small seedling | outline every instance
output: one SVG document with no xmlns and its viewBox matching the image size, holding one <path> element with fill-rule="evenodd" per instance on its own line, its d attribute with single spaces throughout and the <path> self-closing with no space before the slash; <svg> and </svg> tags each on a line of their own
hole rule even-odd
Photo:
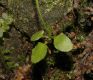
<svg viewBox="0 0 93 80">
<path fill-rule="evenodd" d="M 34 63 L 38 63 L 39 62 L 46 57 L 48 51 L 47 51 L 49 48 L 47 44 L 50 42 L 50 41 L 50 37 L 48 41 L 48 39 L 44 39 L 45 40 L 44 44 L 43 42 L 38 42 L 34 48 L 32 50 L 31 61 Z M 64 33 L 60 33 L 59 35 L 52 37 L 51 36 L 52 39 L 51 40 L 53 40 L 53 43 L 52 43 L 57 50 L 64 52 L 68 52 L 73 49 L 73 45 L 71 41 Z M 43 30 L 42 37 L 40 37 L 42 36 L 37 34 L 41 34 L 42 31 L 38 31 L 40 32 L 36 32 L 36 33 L 32 35 L 31 40 L 33 41 L 37 41 L 42 38 L 43 39 L 43 38 L 47 38 L 49 37 L 44 36 L 44 32 Z M 47 41 L 46 42 L 46 40 L 47 40 Z"/>
<path fill-rule="evenodd" d="M 52 35 L 52 30 L 50 25 L 48 24 L 47 23 L 43 18 L 41 11 L 40 12 L 39 0 L 35 0 L 37 10 L 38 14 L 40 20 L 42 25 L 43 25 L 43 30 L 35 33 L 35 34 L 32 35 L 31 40 L 32 41 L 37 41 L 38 43 L 36 45 L 32 50 L 32 52 L 31 59 L 32 63 L 37 63 L 44 59 L 46 56 L 48 51 L 50 51 L 50 49 L 47 44 L 50 44 L 51 41 L 51 45 L 52 43 L 54 47 L 58 50 L 63 52 L 67 52 L 73 49 L 73 45 L 71 41 L 64 33 L 60 33 L 60 34 L 56 36 L 54 34 L 52 37 L 51 33 Z M 42 38 L 44 41 L 42 42 L 38 42 L 38 40 Z M 52 41 L 49 40 L 53 40 L 53 44 Z"/>
</svg>

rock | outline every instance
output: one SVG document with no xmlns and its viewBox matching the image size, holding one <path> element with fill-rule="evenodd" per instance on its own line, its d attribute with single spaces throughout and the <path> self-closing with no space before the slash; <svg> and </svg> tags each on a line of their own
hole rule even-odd
<svg viewBox="0 0 93 80">
<path fill-rule="evenodd" d="M 37 22 L 35 8 L 33 4 L 32 0 L 10 0 L 8 3 L 8 7 L 13 14 L 14 18 L 14 23 L 15 27 L 19 29 L 21 32 L 25 32 L 26 34 L 30 36 L 35 32 L 36 32 L 39 27 L 38 28 Z"/>
</svg>

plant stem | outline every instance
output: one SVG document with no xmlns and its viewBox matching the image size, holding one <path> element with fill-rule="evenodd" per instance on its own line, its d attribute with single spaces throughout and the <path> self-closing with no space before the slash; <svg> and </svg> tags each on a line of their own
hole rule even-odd
<svg viewBox="0 0 93 80">
<path fill-rule="evenodd" d="M 40 10 L 39 4 L 39 0 L 35 0 L 36 4 L 36 6 L 38 13 L 40 19 L 43 26 L 44 26 L 44 30 L 47 32 L 49 37 L 51 37 L 51 33 L 52 31 L 51 26 L 48 25 L 44 20 L 42 16 L 42 14 Z"/>
</svg>

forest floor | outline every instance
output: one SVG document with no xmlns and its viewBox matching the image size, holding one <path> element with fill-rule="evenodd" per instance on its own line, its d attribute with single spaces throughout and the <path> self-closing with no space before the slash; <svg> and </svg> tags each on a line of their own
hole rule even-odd
<svg viewBox="0 0 93 80">
<path fill-rule="evenodd" d="M 34 45 L 34 43 L 32 43 L 30 37 L 31 39 L 32 34 L 40 30 L 41 29 L 39 19 L 33 0 L 16 0 L 13 2 L 9 2 L 2 0 L 0 0 L 0 18 L 1 20 L 2 16 L 4 13 L 13 15 L 14 21 L 10 24 L 7 26 L 11 27 L 5 32 L 4 32 L 2 37 L 0 37 L 0 80 L 93 80 L 93 1 L 91 0 L 83 0 L 85 1 L 79 0 L 71 0 L 73 1 L 73 5 L 74 7 L 65 15 L 60 19 L 57 20 L 59 21 L 53 21 L 51 20 L 49 21 L 52 26 L 53 30 L 52 33 L 55 34 L 59 34 L 61 31 L 67 35 L 71 40 L 74 46 L 72 50 L 71 51 L 66 53 L 64 52 L 59 52 L 59 54 L 53 54 L 55 50 L 54 46 L 50 44 L 52 54 L 48 54 L 46 58 L 38 63 L 37 64 L 33 64 L 31 61 L 31 52 Z M 46 19 L 47 15 L 43 15 L 46 20 L 53 15 L 50 13 L 48 13 L 52 15 L 49 15 Z M 2 31 L 0 29 L 0 36 Z M 1 21 L 0 23 L 0 28 L 1 26 Z M 9 1 L 13 1 L 12 0 L 8 0 Z M 32 6 L 33 4 L 33 8 Z M 64 26 L 64 30 L 63 28 Z"/>
</svg>

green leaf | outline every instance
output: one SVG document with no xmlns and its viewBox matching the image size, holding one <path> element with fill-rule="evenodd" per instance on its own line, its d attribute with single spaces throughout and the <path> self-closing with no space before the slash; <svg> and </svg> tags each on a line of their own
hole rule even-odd
<svg viewBox="0 0 93 80">
<path fill-rule="evenodd" d="M 65 34 L 62 33 L 58 35 L 59 36 L 54 37 L 54 47 L 59 50 L 63 52 L 67 52 L 70 51 L 73 47 L 73 45 L 71 41 Z"/>
<path fill-rule="evenodd" d="M 36 33 L 32 35 L 31 40 L 31 41 L 35 41 L 41 39 L 39 38 L 43 37 L 44 31 L 40 31 L 36 32 Z"/>
<path fill-rule="evenodd" d="M 35 46 L 36 47 L 32 49 L 32 54 L 31 59 L 32 63 L 37 63 L 43 59 L 44 59 L 47 53 L 47 48 L 48 48 L 46 44 L 40 42 Z"/>
</svg>

